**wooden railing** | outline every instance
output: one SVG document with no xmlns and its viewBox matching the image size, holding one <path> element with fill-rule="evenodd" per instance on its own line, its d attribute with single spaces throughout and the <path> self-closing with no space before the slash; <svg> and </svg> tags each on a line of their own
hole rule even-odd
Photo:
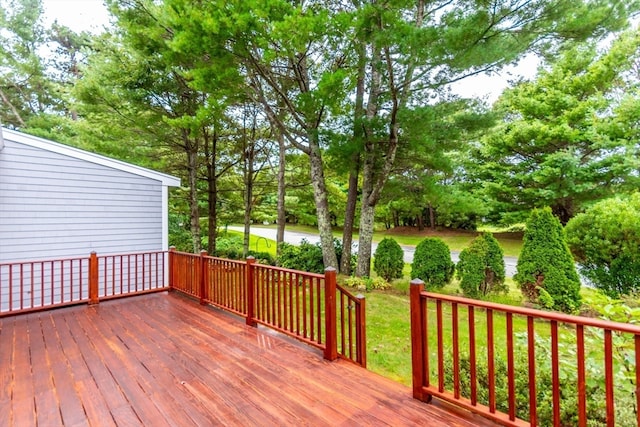
<svg viewBox="0 0 640 427">
<path fill-rule="evenodd" d="M 199 299 L 202 304 L 210 304 L 244 317 L 249 325 L 261 324 L 323 350 L 325 358 L 333 360 L 339 357 L 352 361 L 366 367 L 365 305 L 363 297 L 355 297 L 336 283 L 336 271 L 329 267 L 324 275 L 304 272 L 258 264 L 251 257 L 244 261 L 235 261 L 207 256 L 206 252 L 197 255 L 170 250 L 170 287 Z"/>
<path fill-rule="evenodd" d="M 96 304 L 101 300 L 135 294 L 165 290 L 165 269 L 167 253 L 162 251 L 130 254 L 97 256 L 95 252 L 86 257 L 51 260 L 16 262 L 0 264 L 0 316 L 4 316 L 83 303 Z"/>
<path fill-rule="evenodd" d="M 323 350 L 325 358 L 332 360 L 341 357 L 366 367 L 365 304 L 363 297 L 355 297 L 336 283 L 336 271 L 330 268 L 322 275 L 256 264 L 254 259 L 239 261 L 210 257 L 204 252 L 198 255 L 173 251 L 164 251 L 102 256 L 92 253 L 88 257 L 0 264 L 0 316 L 4 316 L 83 303 L 96 304 L 100 301 L 119 297 L 175 289 L 199 299 L 202 304 L 211 304 L 246 318 L 247 325 L 263 324 Z"/>
<path fill-rule="evenodd" d="M 640 326 L 486 302 L 425 292 L 423 282 L 414 279 L 411 283 L 411 322 L 413 393 L 415 398 L 425 401 L 435 397 L 480 414 L 501 424 L 511 426 L 532 425 L 577 426 L 598 425 L 640 425 L 640 394 L 637 389 L 640 384 Z"/>
</svg>

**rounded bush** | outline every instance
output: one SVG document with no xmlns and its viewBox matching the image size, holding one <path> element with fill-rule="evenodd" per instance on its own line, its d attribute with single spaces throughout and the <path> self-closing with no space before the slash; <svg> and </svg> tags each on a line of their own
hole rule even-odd
<svg viewBox="0 0 640 427">
<path fill-rule="evenodd" d="M 285 242 L 281 243 L 279 247 L 279 252 L 276 261 L 279 266 L 296 270 L 323 274 L 325 269 L 323 260 L 322 249 L 320 243 L 313 244 L 303 238 L 299 246 L 292 245 Z M 342 243 L 339 239 L 334 239 L 334 245 L 338 259 L 340 259 L 342 252 Z M 351 262 L 352 268 L 356 261 L 356 257 L 352 256 Z"/>
<path fill-rule="evenodd" d="M 568 244 L 579 265 L 581 273 L 596 287 L 611 297 L 640 292 L 640 193 L 635 193 L 629 198 L 615 198 L 601 201 L 569 221 L 566 227 L 567 239 Z"/>
<path fill-rule="evenodd" d="M 380 276 L 389 282 L 394 279 L 403 277 L 404 257 L 404 252 L 398 243 L 393 238 L 384 238 L 377 246 L 374 256 L 374 271 Z"/>
<path fill-rule="evenodd" d="M 435 238 L 426 238 L 417 245 L 414 256 L 411 273 L 411 277 L 421 279 L 430 288 L 440 288 L 447 284 L 451 281 L 454 271 L 455 265 L 451 260 L 451 256 L 449 248 L 441 239 Z"/>
<path fill-rule="evenodd" d="M 483 233 L 474 239 L 469 246 L 460 252 L 460 259 L 457 265 L 457 274 L 460 280 L 460 286 L 467 297 L 478 298 L 491 293 L 506 291 L 504 283 L 505 277 L 505 268 L 503 251 L 498 242 L 491 233 Z"/>
<path fill-rule="evenodd" d="M 535 303 L 539 303 L 540 289 L 544 289 L 549 296 L 545 295 L 545 305 L 552 305 L 549 297 L 553 300 L 552 309 L 570 313 L 579 309 L 581 303 L 580 290 L 580 282 L 572 256 L 567 245 L 565 233 L 559 221 L 552 213 L 550 208 L 534 209 L 526 224 L 526 229 L 523 239 L 523 247 L 517 262 L 517 272 L 514 279 L 519 285 L 525 297 Z"/>
</svg>

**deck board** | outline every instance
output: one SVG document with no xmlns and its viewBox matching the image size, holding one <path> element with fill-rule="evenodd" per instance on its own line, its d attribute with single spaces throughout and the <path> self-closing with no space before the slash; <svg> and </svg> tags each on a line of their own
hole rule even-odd
<svg viewBox="0 0 640 427">
<path fill-rule="evenodd" d="M 320 351 L 280 336 L 266 329 L 248 327 L 239 319 L 175 294 L 160 293 L 104 302 L 97 306 L 78 306 L 0 319 L 0 426 L 56 425 L 73 426 L 189 426 L 234 425 L 278 426 L 422 425 L 467 427 L 493 424 L 468 414 L 450 411 L 446 405 L 426 404 L 413 399 L 409 388 L 344 361 L 327 362 Z"/>
</svg>

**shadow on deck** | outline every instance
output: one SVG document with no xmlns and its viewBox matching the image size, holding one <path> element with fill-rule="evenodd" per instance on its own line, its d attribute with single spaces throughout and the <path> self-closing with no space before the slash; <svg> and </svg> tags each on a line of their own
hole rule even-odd
<svg viewBox="0 0 640 427">
<path fill-rule="evenodd" d="M 412 390 L 343 360 L 329 362 L 323 359 L 321 351 L 302 345 L 262 328 L 251 328 L 235 317 L 198 304 L 177 294 L 159 293 L 104 302 L 97 306 L 78 306 L 22 315 L 0 318 L 0 426 L 40 426 L 118 425 L 122 426 L 299 425 L 377 425 L 489 426 L 490 422 L 438 403 L 426 404 L 412 398 Z"/>
</svg>

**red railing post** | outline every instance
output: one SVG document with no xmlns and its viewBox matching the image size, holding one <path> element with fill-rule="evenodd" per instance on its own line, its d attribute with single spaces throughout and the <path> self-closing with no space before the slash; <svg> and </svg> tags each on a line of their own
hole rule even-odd
<svg viewBox="0 0 640 427">
<path fill-rule="evenodd" d="M 175 260 L 175 253 L 176 249 L 174 245 L 169 248 L 168 257 L 168 282 L 169 290 L 172 291 L 174 290 L 174 280 L 175 268 L 174 264 Z"/>
<path fill-rule="evenodd" d="M 355 298 L 359 301 L 356 305 L 356 329 L 357 361 L 362 367 L 366 368 L 366 300 L 364 295 L 358 294 Z"/>
<path fill-rule="evenodd" d="M 254 318 L 255 316 L 255 295 L 254 272 L 254 265 L 256 261 L 254 257 L 250 256 L 246 260 L 246 311 L 247 309 L 246 318 L 246 324 L 255 327 L 257 323 Z"/>
<path fill-rule="evenodd" d="M 328 360 L 333 360 L 337 359 L 337 334 L 336 311 L 337 274 L 335 268 L 329 267 L 325 269 L 325 325 L 325 343 L 324 358 Z"/>
<path fill-rule="evenodd" d="M 425 386 L 426 371 L 425 362 L 426 351 L 425 346 L 426 333 L 425 326 L 425 316 L 428 315 L 424 312 L 421 294 L 424 290 L 424 282 L 419 279 L 415 279 L 410 282 L 410 308 L 411 330 L 412 371 L 413 397 L 419 400 L 427 401 L 431 401 L 431 396 L 423 394 L 423 386 Z"/>
<path fill-rule="evenodd" d="M 99 304 L 98 287 L 99 278 L 98 267 L 98 262 L 97 255 L 95 251 L 90 253 L 89 264 L 89 305 Z"/>
<path fill-rule="evenodd" d="M 205 306 L 206 302 L 206 288 L 207 282 L 206 278 L 207 274 L 206 262 L 206 258 L 205 258 L 208 254 L 206 250 L 201 250 L 200 253 L 199 263 L 200 267 L 199 276 L 199 290 L 200 304 Z"/>
</svg>

